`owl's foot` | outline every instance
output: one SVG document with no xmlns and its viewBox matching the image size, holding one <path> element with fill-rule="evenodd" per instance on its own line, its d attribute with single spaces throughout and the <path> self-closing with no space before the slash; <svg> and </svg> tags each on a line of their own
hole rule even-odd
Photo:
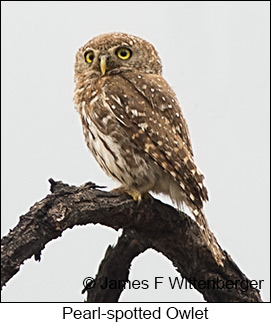
<svg viewBox="0 0 271 323">
<path fill-rule="evenodd" d="M 111 192 L 115 192 L 119 193 L 126 194 L 130 195 L 133 199 L 135 201 L 139 204 L 143 198 L 144 199 L 152 198 L 150 194 L 147 192 L 141 194 L 141 192 L 133 188 L 129 188 L 125 186 L 121 185 L 121 186 L 112 190 L 111 191 Z"/>
</svg>

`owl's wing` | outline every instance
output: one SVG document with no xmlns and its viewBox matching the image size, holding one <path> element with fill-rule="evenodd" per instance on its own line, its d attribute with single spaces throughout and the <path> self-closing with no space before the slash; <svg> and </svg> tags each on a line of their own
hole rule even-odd
<svg viewBox="0 0 271 323">
<path fill-rule="evenodd" d="M 139 92 L 146 98 L 148 98 L 149 103 L 154 111 L 159 113 L 169 121 L 171 126 L 175 128 L 178 134 L 191 155 L 193 156 L 192 148 L 189 131 L 186 122 L 184 118 L 177 98 L 175 94 L 169 85 L 161 75 L 147 74 L 136 75 L 130 72 L 122 74 L 136 89 Z"/>
<path fill-rule="evenodd" d="M 208 200 L 207 191 L 203 183 L 204 176 L 198 170 L 194 162 L 190 140 L 187 126 L 176 98 L 173 92 L 162 76 L 148 75 L 136 75 L 133 73 L 125 73 L 120 75 L 111 75 L 108 79 L 104 78 L 103 90 L 104 92 L 104 101 L 106 105 L 125 128 L 127 134 L 137 147 L 146 153 L 178 182 L 181 188 L 187 196 L 189 204 L 196 209 L 201 210 L 204 201 Z M 141 81 L 139 83 L 136 78 Z"/>
</svg>

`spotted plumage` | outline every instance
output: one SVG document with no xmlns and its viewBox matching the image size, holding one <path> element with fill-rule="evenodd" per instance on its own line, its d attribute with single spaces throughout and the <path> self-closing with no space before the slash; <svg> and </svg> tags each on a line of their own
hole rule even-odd
<svg viewBox="0 0 271 323">
<path fill-rule="evenodd" d="M 136 200 L 140 200 L 142 196 L 150 191 L 168 195 L 178 205 L 185 203 L 193 213 L 217 262 L 222 265 L 223 255 L 210 229 L 203 211 L 203 202 L 208 201 L 208 194 L 203 182 L 204 177 L 195 165 L 188 128 L 177 99 L 171 88 L 162 76 L 162 67 L 160 59 L 154 47 L 143 39 L 134 36 L 121 33 L 112 33 L 95 37 L 80 49 L 76 55 L 75 72 L 76 89 L 74 98 L 77 109 L 81 116 L 86 143 L 100 165 L 107 174 L 122 184 L 120 191 L 129 193 Z"/>
</svg>

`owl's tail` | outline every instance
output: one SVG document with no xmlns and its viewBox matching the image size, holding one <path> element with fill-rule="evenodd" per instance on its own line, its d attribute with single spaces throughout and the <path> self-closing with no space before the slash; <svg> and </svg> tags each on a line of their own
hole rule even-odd
<svg viewBox="0 0 271 323">
<path fill-rule="evenodd" d="M 207 219 L 202 210 L 194 210 L 193 213 L 195 217 L 197 223 L 202 231 L 205 240 L 210 250 L 218 265 L 223 266 L 224 266 L 223 261 L 225 257 L 222 250 L 218 244 L 218 243 L 214 235 L 211 231 L 208 224 Z"/>
</svg>

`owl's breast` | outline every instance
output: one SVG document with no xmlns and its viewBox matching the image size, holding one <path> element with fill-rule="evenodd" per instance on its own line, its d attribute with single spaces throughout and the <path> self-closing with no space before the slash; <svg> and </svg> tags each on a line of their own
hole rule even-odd
<svg viewBox="0 0 271 323">
<path fill-rule="evenodd" d="M 153 170 L 152 162 L 146 154 L 136 147 L 129 137 L 122 122 L 115 116 L 107 102 L 105 93 L 98 91 L 92 95 L 88 101 L 82 101 L 78 108 L 81 118 L 85 139 L 88 147 L 101 167 L 109 176 L 123 184 L 136 188 L 143 191 L 147 191 L 153 184 L 156 181 L 157 175 Z"/>
</svg>

